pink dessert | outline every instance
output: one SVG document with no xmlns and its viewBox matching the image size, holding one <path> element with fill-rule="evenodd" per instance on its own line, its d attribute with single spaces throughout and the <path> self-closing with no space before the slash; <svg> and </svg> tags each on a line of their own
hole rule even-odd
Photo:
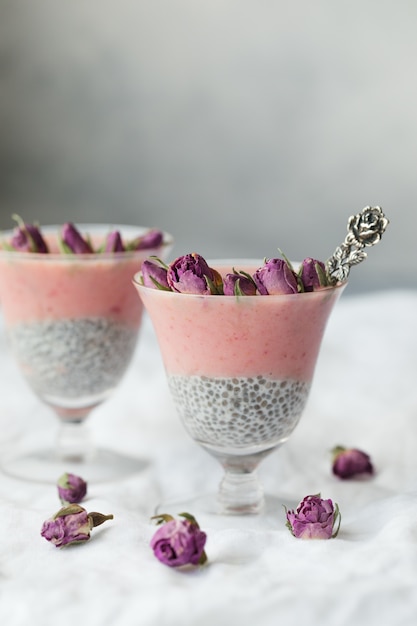
<svg viewBox="0 0 417 626">
<path fill-rule="evenodd" d="M 117 384 L 125 371 L 135 348 L 143 308 L 132 286 L 132 278 L 148 255 L 160 253 L 160 249 L 151 251 L 147 249 L 133 252 L 81 254 L 63 254 L 58 252 L 57 239 L 58 227 L 45 227 L 44 232 L 51 252 L 46 254 L 0 250 L 0 294 L 3 313 L 12 347 L 22 371 L 34 391 L 53 406 L 76 407 L 96 403 L 106 397 Z M 110 227 L 86 226 L 84 232 L 91 234 L 97 244 L 107 233 Z M 136 227 L 118 227 L 125 239 L 132 239 L 146 230 Z"/>
<path fill-rule="evenodd" d="M 238 296 L 192 295 L 147 288 L 136 284 L 141 298 L 154 326 L 164 362 L 171 391 L 183 422 L 192 436 L 207 447 L 231 446 L 235 448 L 259 447 L 270 448 L 287 439 L 297 423 L 306 403 L 324 330 L 330 313 L 344 286 L 330 287 L 307 293 L 270 296 Z M 253 273 L 260 265 L 241 267 L 238 262 L 233 262 L 234 267 Z M 212 264 L 223 275 L 233 269 Z"/>
</svg>

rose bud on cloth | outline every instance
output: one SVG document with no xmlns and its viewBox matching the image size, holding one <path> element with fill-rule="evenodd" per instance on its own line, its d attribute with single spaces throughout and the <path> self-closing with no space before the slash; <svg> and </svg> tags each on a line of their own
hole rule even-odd
<svg viewBox="0 0 417 626">
<path fill-rule="evenodd" d="M 153 260 L 147 259 L 142 263 L 141 271 L 142 273 L 142 281 L 144 286 L 147 287 L 163 290 L 167 290 L 171 291 L 167 281 L 167 266 L 163 262 L 158 259 Z"/>
<path fill-rule="evenodd" d="M 309 258 L 304 259 L 299 270 L 299 275 L 305 291 L 308 292 L 313 291 L 321 287 L 327 286 L 328 282 L 327 280 L 325 266 L 323 262 L 307 257 Z"/>
<path fill-rule="evenodd" d="M 18 225 L 10 242 L 11 246 L 14 250 L 24 252 L 45 253 L 49 252 L 48 247 L 37 225 L 27 224 L 17 215 L 13 215 L 14 219 L 17 221 Z"/>
<path fill-rule="evenodd" d="M 256 271 L 253 277 L 257 288 L 261 295 L 278 295 L 296 293 L 298 292 L 298 283 L 297 276 L 293 269 L 289 266 L 288 261 L 277 258 L 267 260 L 264 265 Z"/>
<path fill-rule="evenodd" d="M 205 259 L 200 255 L 196 253 L 192 253 L 179 257 L 168 266 L 167 280 L 169 285 L 172 290 L 181 293 L 207 295 L 214 294 L 220 294 L 223 290 L 223 282 L 219 273 L 215 270 L 209 267 Z"/>
<path fill-rule="evenodd" d="M 242 273 L 233 272 L 235 273 L 227 273 L 223 280 L 223 291 L 224 295 L 246 295 L 250 296 L 256 294 L 256 286 L 252 278 Z"/>
<path fill-rule="evenodd" d="M 88 513 L 84 508 L 77 504 L 72 504 L 63 507 L 51 518 L 44 522 L 41 530 L 41 534 L 45 539 L 53 544 L 58 548 L 77 543 L 82 543 L 90 539 L 90 533 L 93 528 L 100 525 L 108 520 L 113 519 L 113 515 L 105 515 L 95 512 Z"/>
<path fill-rule="evenodd" d="M 68 222 L 63 225 L 61 233 L 61 244 L 64 252 L 70 253 L 81 254 L 92 253 L 93 251 L 92 247 L 89 241 L 83 237 L 76 227 L 71 223 Z"/>
<path fill-rule="evenodd" d="M 336 537 L 340 527 L 341 517 L 338 505 L 333 503 L 331 499 L 322 499 L 319 494 L 306 496 L 300 503 L 295 512 L 294 510 L 286 511 L 286 516 L 287 520 L 286 525 L 294 537 L 304 539 L 328 539 Z"/>
<path fill-rule="evenodd" d="M 59 497 L 62 503 L 78 503 L 84 498 L 87 492 L 87 483 L 80 477 L 71 473 L 64 473 L 58 480 L 57 485 Z"/>
<path fill-rule="evenodd" d="M 354 448 L 348 449 L 341 446 L 336 446 L 332 451 L 333 456 L 332 473 L 342 479 L 347 479 L 362 475 L 373 475 L 374 471 L 370 456 L 362 451 Z"/>
<path fill-rule="evenodd" d="M 200 530 L 199 526 L 194 517 L 187 513 L 179 514 L 185 519 L 176 520 L 171 516 L 165 514 L 153 517 L 161 525 L 151 539 L 150 545 L 153 550 L 156 557 L 160 562 L 170 567 L 180 567 L 190 565 L 196 566 L 204 564 L 207 560 L 204 548 L 206 541 L 206 534 Z"/>
</svg>

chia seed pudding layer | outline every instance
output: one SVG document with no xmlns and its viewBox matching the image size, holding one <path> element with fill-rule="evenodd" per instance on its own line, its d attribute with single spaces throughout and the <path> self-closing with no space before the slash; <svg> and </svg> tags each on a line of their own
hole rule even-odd
<svg viewBox="0 0 417 626">
<path fill-rule="evenodd" d="M 130 361 L 136 345 L 137 329 L 100 317 L 79 318 L 39 321 L 15 325 L 9 329 L 11 345 L 21 369 L 27 381 L 34 391 L 43 398 L 52 397 L 66 399 L 82 399 L 88 396 L 96 396 L 107 393 L 118 384 Z"/>
<path fill-rule="evenodd" d="M 269 379 L 263 376 L 231 378 L 169 375 L 168 379 L 169 387 L 178 411 L 186 429 L 193 438 L 203 444 L 223 447 L 230 446 L 238 448 L 257 445 L 272 446 L 284 441 L 289 437 L 299 420 L 306 404 L 311 384 L 302 381 Z"/>
</svg>

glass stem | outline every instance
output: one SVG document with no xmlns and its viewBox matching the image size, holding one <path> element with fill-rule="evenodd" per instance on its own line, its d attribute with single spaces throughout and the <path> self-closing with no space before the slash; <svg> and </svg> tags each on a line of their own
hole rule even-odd
<svg viewBox="0 0 417 626">
<path fill-rule="evenodd" d="M 95 452 L 89 428 L 83 421 L 61 421 L 59 427 L 56 443 L 56 454 L 60 461 L 77 462 L 84 462 L 92 459 Z"/>
<path fill-rule="evenodd" d="M 220 484 L 218 497 L 223 514 L 252 514 L 259 513 L 263 507 L 264 503 L 264 496 L 263 489 L 259 480 L 256 469 L 248 471 L 243 468 L 239 469 L 225 465 L 225 474 Z"/>
</svg>

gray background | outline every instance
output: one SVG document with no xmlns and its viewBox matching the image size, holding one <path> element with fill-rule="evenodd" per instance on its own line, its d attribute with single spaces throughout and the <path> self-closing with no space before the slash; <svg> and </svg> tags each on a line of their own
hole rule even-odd
<svg viewBox="0 0 417 626">
<path fill-rule="evenodd" d="M 367 261 L 352 272 L 349 293 L 395 286 L 417 286 L 415 241 L 417 98 L 417 2 L 413 0 L 286 1 L 282 0 L 30 0 L 0 0 L 0 228 L 12 226 L 11 214 L 18 211 L 28 222 L 116 221 L 162 227 L 175 235 L 176 243 L 172 256 L 196 251 L 206 256 L 276 256 L 278 246 L 291 258 L 327 258 L 345 237 L 347 218 L 367 205 L 381 205 L 391 223 L 381 245 L 371 250 Z"/>
</svg>

